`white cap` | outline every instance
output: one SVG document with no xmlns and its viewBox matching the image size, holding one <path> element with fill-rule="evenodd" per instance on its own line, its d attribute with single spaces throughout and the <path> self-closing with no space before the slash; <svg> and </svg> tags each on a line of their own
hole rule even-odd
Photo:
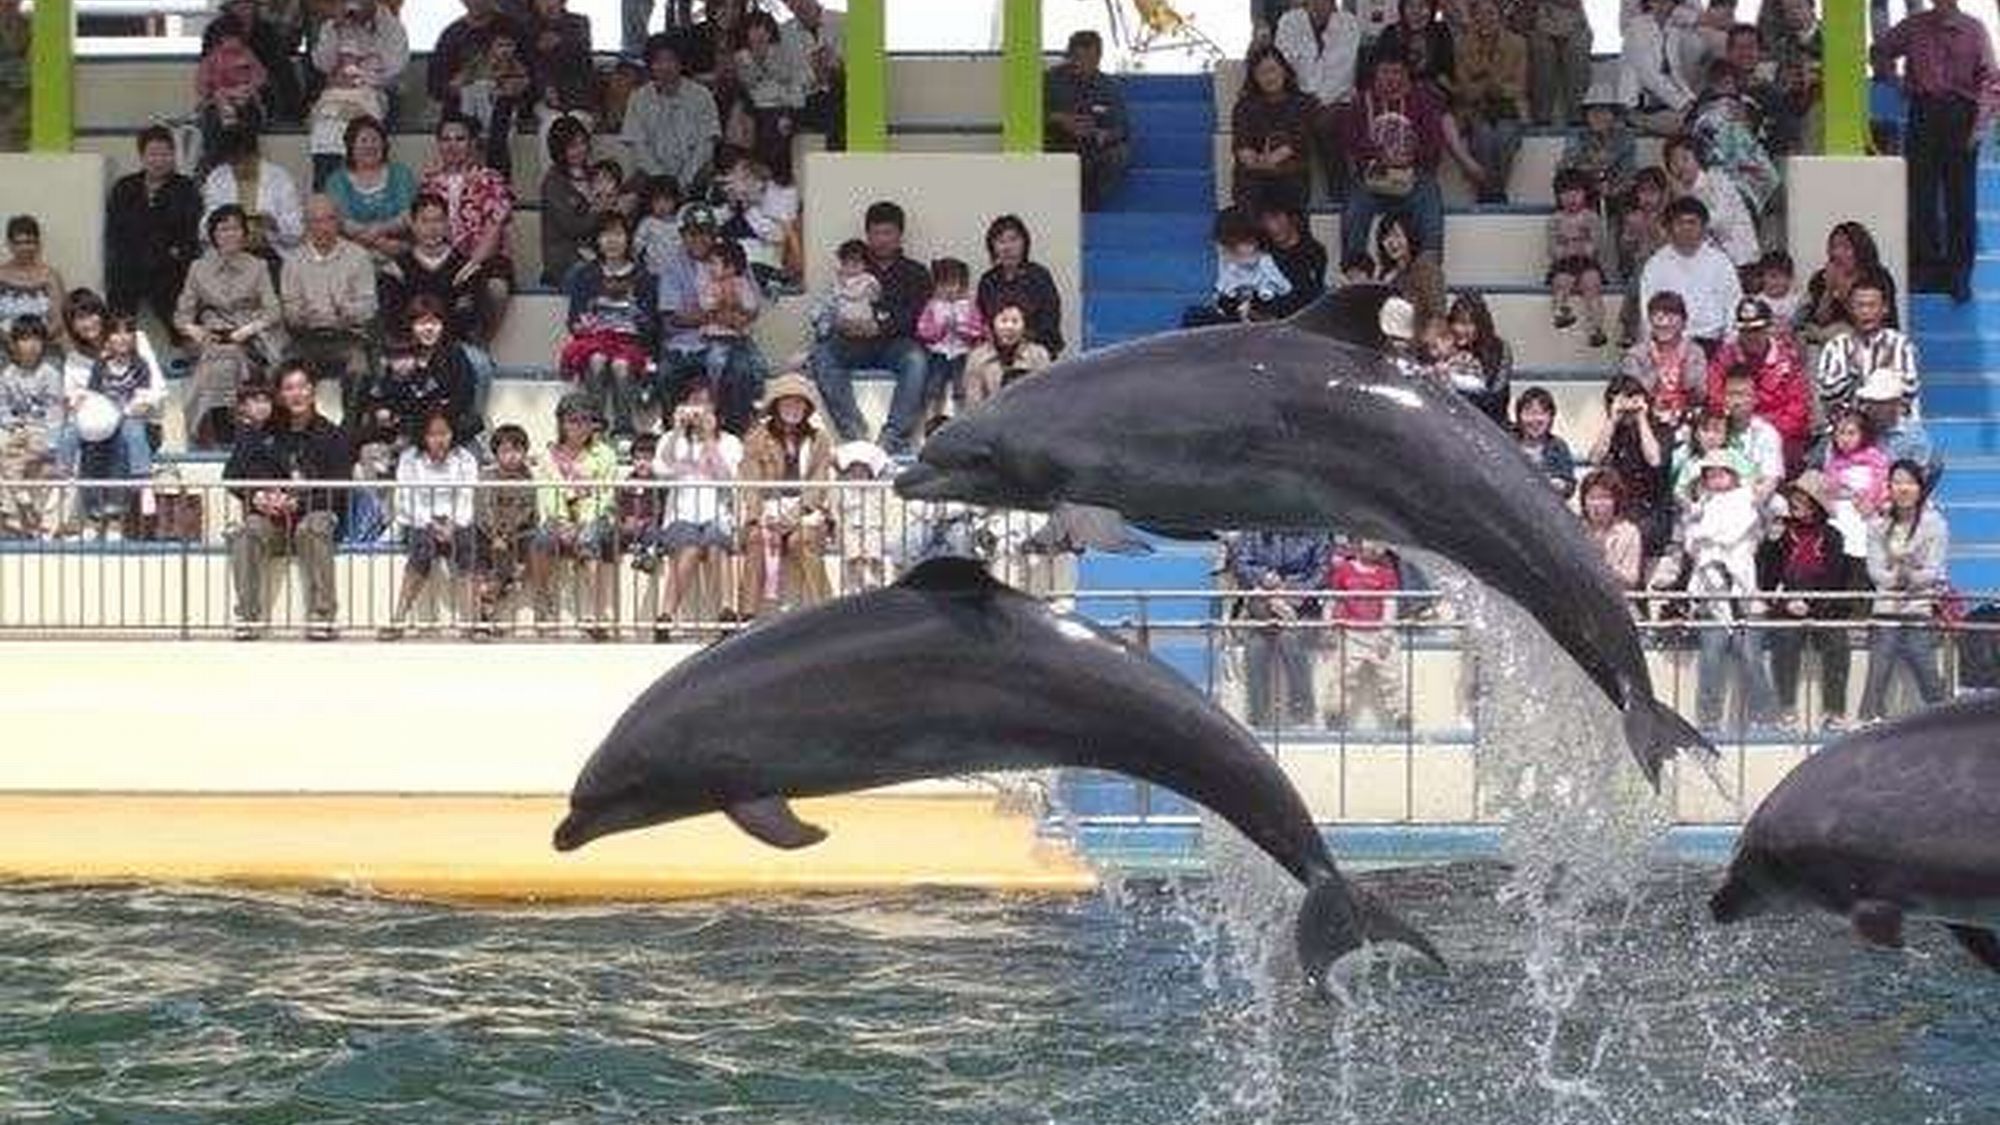
<svg viewBox="0 0 2000 1125">
<path fill-rule="evenodd" d="M 1877 369 L 1870 372 L 1857 390 L 1855 398 L 1860 402 L 1901 402 L 1905 396 L 1904 380 L 1901 373 L 1892 369 Z"/>
<path fill-rule="evenodd" d="M 871 476 L 879 477 L 889 463 L 889 456 L 878 444 L 864 440 L 859 440 L 844 443 L 836 447 L 833 454 L 836 470 L 843 473 L 854 464 L 863 464 L 868 468 Z"/>
<path fill-rule="evenodd" d="M 1384 301 L 1378 315 L 1378 326 L 1382 334 L 1392 340 L 1411 341 L 1415 334 L 1415 310 L 1411 302 L 1401 296 L 1391 296 Z"/>
</svg>

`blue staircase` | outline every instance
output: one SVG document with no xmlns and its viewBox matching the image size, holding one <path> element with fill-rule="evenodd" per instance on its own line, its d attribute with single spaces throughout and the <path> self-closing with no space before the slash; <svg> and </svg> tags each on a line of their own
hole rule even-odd
<svg viewBox="0 0 2000 1125">
<path fill-rule="evenodd" d="M 1177 326 L 1183 308 L 1204 298 L 1215 269 L 1210 233 L 1214 211 L 1213 139 L 1215 124 L 1210 78 L 1204 74 L 1123 78 L 1135 136 L 1133 163 L 1124 184 L 1084 221 L 1084 349 L 1104 347 Z M 1092 596 L 1092 591 L 1206 589 L 1212 584 L 1213 544 L 1150 539 L 1155 553 L 1138 557 L 1088 553 L 1080 563 L 1078 610 L 1108 624 L 1141 621 L 1142 609 L 1138 599 Z M 1198 684 L 1207 685 L 1211 669 L 1207 640 L 1198 633 L 1161 630 L 1146 637 L 1153 651 Z M 1197 621 L 1207 616 L 1205 599 L 1174 602 L 1153 601 L 1143 608 L 1149 620 Z"/>
<path fill-rule="evenodd" d="M 1922 380 L 1921 405 L 1926 427 L 1946 460 L 1946 470 L 1936 498 L 1951 525 L 1951 580 L 1966 590 L 2000 590 L 2000 210 L 1985 210 L 1978 215 L 1978 258 L 1973 278 L 1974 300 L 1960 307 L 1942 295 L 1916 294 L 1911 298 L 1911 328 L 1916 341 Z M 1979 169 L 1979 198 L 2000 201 L 2000 161 L 1987 161 Z"/>
</svg>

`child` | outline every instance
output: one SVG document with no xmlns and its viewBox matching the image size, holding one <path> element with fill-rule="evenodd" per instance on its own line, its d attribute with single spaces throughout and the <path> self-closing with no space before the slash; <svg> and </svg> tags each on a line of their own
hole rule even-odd
<svg viewBox="0 0 2000 1125">
<path fill-rule="evenodd" d="M 939 413 L 947 390 L 958 387 L 965 368 L 967 354 L 986 337 L 986 328 L 976 302 L 969 291 L 969 269 L 964 261 L 947 257 L 932 262 L 933 293 L 917 321 L 917 336 L 926 346 L 929 357 L 929 373 L 925 401 L 932 406 L 930 413 Z"/>
<path fill-rule="evenodd" d="M 1376 272 L 1374 260 L 1364 251 L 1358 250 L 1345 254 L 1340 264 L 1340 273 L 1343 285 L 1352 285 L 1373 284 Z"/>
<path fill-rule="evenodd" d="M 886 582 L 890 513 L 895 498 L 888 491 L 853 488 L 839 489 L 839 529 L 845 593 L 878 587 Z M 873 442 L 857 441 L 842 444 L 833 451 L 837 477 L 844 482 L 868 482 L 880 480 L 889 469 L 889 456 Z"/>
<path fill-rule="evenodd" d="M 717 592 L 719 620 L 726 622 L 738 621 L 733 573 L 728 556 L 735 543 L 735 521 L 726 484 L 735 480 L 745 451 L 739 438 L 721 429 L 710 385 L 697 379 L 686 384 L 673 412 L 672 429 L 655 456 L 654 476 L 677 483 L 668 498 L 660 549 L 671 565 L 662 570 L 654 639 L 666 643 L 681 605 L 697 577 L 706 569 Z"/>
<path fill-rule="evenodd" d="M 1713 729 L 1721 723 L 1730 660 L 1741 664 L 1743 702 L 1753 725 L 1768 725 L 1775 713 L 1775 701 L 1756 634 L 1741 626 L 1755 612 L 1754 594 L 1757 589 L 1756 554 L 1760 536 L 1760 513 L 1752 490 L 1744 485 L 1737 462 L 1722 451 L 1707 453 L 1697 464 L 1701 490 L 1687 513 L 1681 541 L 1689 559 L 1689 593 L 1696 596 L 1692 615 L 1698 623 L 1697 720 L 1701 727 Z"/>
<path fill-rule="evenodd" d="M 1459 395 L 1469 397 L 1483 394 L 1487 389 L 1485 373 L 1476 354 L 1459 346 L 1457 335 L 1451 329 L 1448 316 L 1441 312 L 1425 317 L 1419 333 L 1420 346 L 1428 362 L 1429 374 Z"/>
<path fill-rule="evenodd" d="M 598 258 L 573 270 L 568 280 L 570 340 L 562 348 L 559 367 L 566 378 L 583 383 L 586 393 L 609 410 L 615 434 L 628 435 L 632 432 L 633 390 L 644 377 L 651 358 L 650 336 L 655 320 L 656 287 L 652 279 L 632 258 L 629 221 L 614 211 L 601 216 L 596 237 Z"/>
<path fill-rule="evenodd" d="M 1651 394 L 1655 418 L 1674 430 L 1677 441 L 1690 408 L 1708 398 L 1706 357 L 1700 346 L 1686 336 L 1686 304 L 1678 293 L 1664 291 L 1655 293 L 1646 306 L 1650 338 L 1628 350 L 1621 361 L 1620 373 L 1638 380 Z"/>
<path fill-rule="evenodd" d="M 827 293 L 817 303 L 810 319 L 817 340 L 874 338 L 880 331 L 877 307 L 882 295 L 880 282 L 869 269 L 866 243 L 851 238 L 837 248 L 836 273 Z"/>
<path fill-rule="evenodd" d="M 1623 589 L 1629 592 L 1637 590 L 1642 576 L 1643 552 L 1642 536 L 1637 526 L 1623 516 L 1623 489 L 1619 474 L 1613 469 L 1596 469 L 1585 478 L 1581 487 L 1581 512 L 1586 532 L 1598 545 L 1609 568 Z"/>
<path fill-rule="evenodd" d="M 603 212 L 628 210 L 623 204 L 625 196 L 625 176 L 622 166 L 615 160 L 607 158 L 597 161 L 592 165 L 589 194 L 594 209 Z"/>
<path fill-rule="evenodd" d="M 632 569 L 643 574 L 656 573 L 661 552 L 660 537 L 663 530 L 664 492 L 646 485 L 656 479 L 655 460 L 659 443 L 656 435 L 642 432 L 633 438 L 630 448 L 630 467 L 627 474 L 627 486 L 619 489 L 615 500 L 618 544 L 629 553 Z"/>
<path fill-rule="evenodd" d="M 727 373 L 751 362 L 750 330 L 761 309 L 761 291 L 749 273 L 747 255 L 739 241 L 718 240 L 708 265 L 699 278 L 698 301 L 704 318 L 700 331 L 705 343 L 705 366 L 710 385 L 723 386 Z"/>
<path fill-rule="evenodd" d="M 1557 495 L 1567 501 L 1576 488 L 1574 456 L 1565 441 L 1551 432 L 1557 411 L 1551 392 L 1541 387 L 1530 387 L 1521 392 L 1515 404 L 1514 434 L 1523 453 L 1532 464 L 1540 468 Z"/>
<path fill-rule="evenodd" d="M 1667 242 L 1665 210 L 1669 195 L 1665 174 L 1658 166 L 1642 169 L 1634 178 L 1631 196 L 1620 213 L 1617 229 L 1618 273 L 1628 283 L 1637 279 L 1646 262 Z M 1639 339 L 1639 301 L 1628 299 L 1623 304 L 1621 315 L 1621 337 L 1628 348 Z"/>
<path fill-rule="evenodd" d="M 47 328 L 39 317 L 25 316 L 16 319 L 8 332 L 8 365 L 0 369 L 0 479 L 47 480 L 56 477 L 56 438 L 67 422 L 67 407 L 60 370 L 46 358 Z M 0 493 L 0 537 L 31 537 L 56 533 L 61 495 L 53 488 L 30 488 Z"/>
<path fill-rule="evenodd" d="M 422 425 L 420 445 L 405 449 L 397 463 L 396 525 L 406 549 L 406 560 L 391 623 L 379 632 L 380 640 L 400 640 L 417 598 L 440 559 L 452 565 L 454 581 L 464 592 L 464 575 L 475 559 L 475 502 L 473 485 L 480 477 L 477 457 L 456 443 L 450 418 L 442 412 L 428 414 Z"/>
<path fill-rule="evenodd" d="M 1182 320 L 1184 328 L 1263 319 L 1267 307 L 1290 294 L 1292 285 L 1263 246 L 1259 229 L 1240 209 L 1231 207 L 1218 214 L 1213 235 L 1217 248 L 1217 271 L 1212 304 L 1188 309 Z"/>
<path fill-rule="evenodd" d="M 1796 287 L 1794 262 L 1789 254 L 1782 250 L 1771 250 L 1766 253 L 1758 264 L 1758 295 L 1770 310 L 1776 331 L 1790 335 L 1803 306 L 1803 295 Z"/>
<path fill-rule="evenodd" d="M 1577 322 L 1576 305 L 1580 304 L 1590 348 L 1605 347 L 1603 292 L 1604 272 L 1601 263 L 1606 237 L 1604 220 L 1595 207 L 1589 174 L 1574 168 L 1558 171 L 1553 185 L 1558 209 L 1547 222 L 1547 244 L 1551 264 L 1547 280 L 1552 289 L 1552 322 L 1557 330 L 1567 329 Z"/>
<path fill-rule="evenodd" d="M 494 631 L 498 605 L 516 588 L 523 574 L 529 544 L 537 525 L 537 492 L 527 484 L 534 479 L 529 462 L 530 442 L 526 431 L 518 425 L 504 424 L 495 428 L 490 439 L 493 463 L 480 473 L 483 482 L 505 482 L 505 486 L 478 490 L 475 506 L 475 520 L 481 549 L 476 584 L 476 614 L 475 637 L 488 636 Z"/>
<path fill-rule="evenodd" d="M 1360 539 L 1351 551 L 1337 553 L 1326 578 L 1326 586 L 1336 594 L 1328 601 L 1327 618 L 1334 623 L 1333 638 L 1339 679 L 1338 704 L 1326 717 L 1329 727 L 1341 727 L 1354 720 L 1365 706 L 1372 706 L 1382 724 L 1392 729 L 1408 729 L 1397 637 L 1393 625 L 1399 615 L 1396 601 L 1382 594 L 1401 589 L 1399 563 L 1381 542 Z"/>
<path fill-rule="evenodd" d="M 646 178 L 642 188 L 642 214 L 633 237 L 636 260 L 650 274 L 657 278 L 681 247 L 678 215 L 682 201 L 680 187 L 671 175 L 659 175 Z"/>
<path fill-rule="evenodd" d="M 1636 164 L 1636 142 L 1624 119 L 1624 107 L 1612 84 L 1593 85 L 1586 97 L 1584 107 L 1584 129 L 1569 136 L 1558 162 L 1558 172 L 1574 170 L 1585 174 L 1596 199 L 1611 200 L 1623 197 L 1630 187 Z"/>
<path fill-rule="evenodd" d="M 1878 444 L 1873 420 L 1863 411 L 1848 411 L 1837 418 L 1832 429 L 1832 448 L 1827 455 L 1824 468 L 1829 517 L 1844 539 L 1846 548 L 1854 558 L 1866 558 L 1867 523 L 1880 513 L 1887 501 L 1890 457 Z"/>
<path fill-rule="evenodd" d="M 137 353 L 137 325 L 132 315 L 111 314 L 106 323 L 102 357 L 93 365 L 85 390 L 109 401 L 119 414 L 117 425 L 104 438 L 81 442 L 79 476 L 88 479 L 151 479 L 153 456 L 146 423 L 166 396 L 160 373 Z M 109 542 L 122 538 L 122 518 L 127 509 L 123 491 L 93 490 L 84 497 L 84 518 L 95 522 L 99 537 Z M 148 488 L 139 492 L 141 515 L 152 515 L 152 494 Z M 74 409 L 81 409 L 81 400 L 72 403 Z"/>
<path fill-rule="evenodd" d="M 1730 420 L 1722 411 L 1709 411 L 1700 414 L 1692 425 L 1688 441 L 1674 453 L 1672 468 L 1674 497 L 1684 510 L 1700 500 L 1703 468 L 1713 458 L 1723 458 L 1734 467 L 1741 483 L 1748 483 L 1754 479 L 1755 471 L 1749 459 L 1730 443 Z"/>
</svg>

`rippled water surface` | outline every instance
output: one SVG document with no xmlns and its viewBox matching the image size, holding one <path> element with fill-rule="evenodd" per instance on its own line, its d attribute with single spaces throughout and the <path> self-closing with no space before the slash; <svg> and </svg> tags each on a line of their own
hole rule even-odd
<svg viewBox="0 0 2000 1125">
<path fill-rule="evenodd" d="M 1567 952 L 1580 985 L 1553 1020 L 1523 907 L 1503 899 L 1497 868 L 1465 866 L 1367 874 L 1361 881 L 1427 929 L 1456 964 L 1450 978 L 1382 959 L 1348 971 L 1344 1005 L 1307 1003 L 1287 970 L 1246 957 L 1225 916 L 1226 883 L 1138 884 L 1075 900 L 948 894 L 770 899 L 579 911 L 461 909 L 334 896 L 261 896 L 178 890 L 11 888 L 0 892 L 0 1119 L 14 1121 L 225 1122 L 738 1122 L 972 1123 L 1333 1122 L 1462 1125 L 1544 1122 L 1791 1122 L 1854 1125 L 2000 1121 L 2000 984 L 1930 931 L 1905 955 L 1860 952 L 1832 919 L 1801 919 L 1720 931 L 1702 921 L 1710 870 L 1659 871 L 1626 906 L 1593 911 Z"/>
</svg>

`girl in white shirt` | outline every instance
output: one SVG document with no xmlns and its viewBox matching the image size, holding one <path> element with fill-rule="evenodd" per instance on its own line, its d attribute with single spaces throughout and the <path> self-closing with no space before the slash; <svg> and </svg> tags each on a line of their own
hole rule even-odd
<svg viewBox="0 0 2000 1125">
<path fill-rule="evenodd" d="M 380 632 L 381 640 L 399 640 L 416 599 L 440 559 L 451 564 L 459 600 L 469 592 L 471 586 L 463 580 L 470 572 L 475 559 L 474 486 L 480 476 L 477 459 L 468 449 L 456 443 L 450 419 L 444 413 L 433 413 L 424 421 L 421 446 L 404 450 L 397 465 L 396 525 L 406 546 L 406 561 L 391 624 Z M 463 611 L 467 621 L 472 620 L 469 605 Z"/>
</svg>

